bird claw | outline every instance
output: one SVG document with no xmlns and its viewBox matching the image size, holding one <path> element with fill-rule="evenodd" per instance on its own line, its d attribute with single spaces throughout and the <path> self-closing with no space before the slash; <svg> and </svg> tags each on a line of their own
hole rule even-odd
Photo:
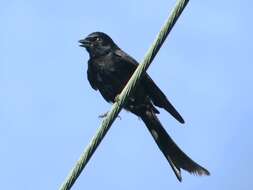
<svg viewBox="0 0 253 190">
<path fill-rule="evenodd" d="M 98 118 L 104 119 L 103 118 L 107 117 L 107 116 L 109 112 L 108 110 L 107 112 L 98 116 Z M 120 115 L 118 115 L 117 118 L 119 118 L 121 120 L 122 119 Z"/>
<path fill-rule="evenodd" d="M 103 118 L 107 116 L 108 114 L 108 110 L 106 113 L 102 114 L 101 114 L 97 117 L 102 118 Z"/>
<path fill-rule="evenodd" d="M 119 102 L 119 93 L 118 95 L 116 95 L 115 99 L 114 97 L 114 102 Z"/>
</svg>

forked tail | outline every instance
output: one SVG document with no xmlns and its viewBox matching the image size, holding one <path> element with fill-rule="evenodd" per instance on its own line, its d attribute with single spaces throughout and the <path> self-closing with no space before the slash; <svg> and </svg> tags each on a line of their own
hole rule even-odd
<svg viewBox="0 0 253 190">
<path fill-rule="evenodd" d="M 168 161 L 174 172 L 179 181 L 181 181 L 182 180 L 181 173 L 180 169 L 183 169 L 193 174 L 200 175 L 210 175 L 209 171 L 204 168 L 195 162 L 184 153 L 176 144 L 168 134 L 162 125 L 153 111 L 147 111 L 141 115 L 141 119 L 143 120 L 154 139 L 156 143 Z"/>
</svg>

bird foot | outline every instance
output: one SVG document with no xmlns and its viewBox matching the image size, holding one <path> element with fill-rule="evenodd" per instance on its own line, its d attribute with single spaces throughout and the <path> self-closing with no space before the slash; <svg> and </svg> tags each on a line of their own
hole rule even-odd
<svg viewBox="0 0 253 190">
<path fill-rule="evenodd" d="M 119 102 L 119 95 L 121 94 L 119 94 L 117 95 L 116 96 L 114 99 L 114 102 Z"/>
<path fill-rule="evenodd" d="M 108 111 L 105 113 L 101 114 L 97 117 L 102 118 L 103 118 L 107 116 L 108 112 Z"/>
<path fill-rule="evenodd" d="M 107 116 L 109 112 L 108 110 L 107 112 L 98 116 L 98 118 L 104 119 L 103 118 L 107 117 Z M 117 118 L 119 118 L 121 120 L 122 119 L 120 115 L 118 115 Z"/>
</svg>

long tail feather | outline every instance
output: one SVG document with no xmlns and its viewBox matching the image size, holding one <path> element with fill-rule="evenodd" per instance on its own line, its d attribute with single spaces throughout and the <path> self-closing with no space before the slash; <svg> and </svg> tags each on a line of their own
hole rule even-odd
<svg viewBox="0 0 253 190">
<path fill-rule="evenodd" d="M 195 162 L 184 153 L 176 144 L 168 134 L 161 124 L 156 115 L 151 111 L 146 111 L 145 113 L 141 115 L 141 119 L 143 120 L 152 136 L 160 149 L 168 161 L 174 172 L 179 181 L 181 181 L 182 180 L 181 173 L 180 169 L 183 169 L 191 173 L 198 175 L 210 175 L 209 171 L 201 166 Z"/>
</svg>

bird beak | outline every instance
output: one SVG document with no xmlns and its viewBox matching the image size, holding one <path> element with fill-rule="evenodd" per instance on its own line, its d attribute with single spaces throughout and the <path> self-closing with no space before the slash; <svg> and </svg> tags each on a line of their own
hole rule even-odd
<svg viewBox="0 0 253 190">
<path fill-rule="evenodd" d="M 88 47 L 90 47 L 91 43 L 89 40 L 85 38 L 86 39 L 82 39 L 78 41 L 80 44 L 79 46 L 87 48 Z"/>
</svg>

